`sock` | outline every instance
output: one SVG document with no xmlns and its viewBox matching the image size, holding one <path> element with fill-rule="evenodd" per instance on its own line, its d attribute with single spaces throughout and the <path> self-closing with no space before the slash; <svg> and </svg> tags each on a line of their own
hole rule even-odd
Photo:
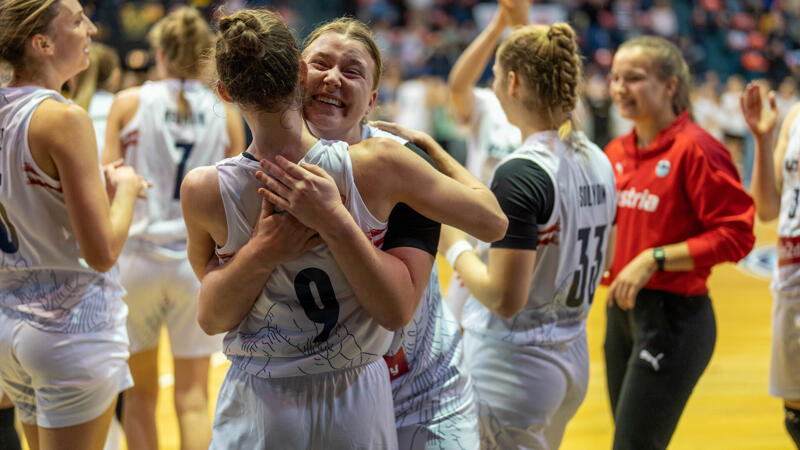
<svg viewBox="0 0 800 450">
<path fill-rule="evenodd" d="M 785 425 L 787 430 L 789 434 L 792 438 L 796 446 L 800 449 L 800 410 L 795 409 L 785 406 Z"/>
<path fill-rule="evenodd" d="M 14 407 L 4 409 L 0 409 L 0 450 L 21 450 L 21 445 L 14 424 Z"/>
</svg>

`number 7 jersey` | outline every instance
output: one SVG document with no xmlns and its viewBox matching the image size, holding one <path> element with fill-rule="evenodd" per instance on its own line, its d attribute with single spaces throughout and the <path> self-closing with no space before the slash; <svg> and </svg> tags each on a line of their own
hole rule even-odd
<svg viewBox="0 0 800 450">
<path fill-rule="evenodd" d="M 491 313 L 472 296 L 465 305 L 463 315 L 464 328 L 518 345 L 554 345 L 568 342 L 582 335 L 594 293 L 604 271 L 608 238 L 616 216 L 615 181 L 611 164 L 601 150 L 580 132 L 573 132 L 568 140 L 562 142 L 555 131 L 546 131 L 530 135 L 520 148 L 504 158 L 495 169 L 490 185 L 494 186 L 502 166 L 514 160 L 524 159 L 541 168 L 552 187 L 552 212 L 545 218 L 521 218 L 524 223 L 537 223 L 538 241 L 535 247 L 536 261 L 526 302 L 522 310 L 508 320 Z"/>
<path fill-rule="evenodd" d="M 187 80 L 183 82 L 184 96 L 190 107 L 191 112 L 186 119 L 178 119 L 176 98 L 181 87 L 181 81 L 172 79 L 153 82 L 147 82 L 139 89 L 139 106 L 134 116 L 121 132 L 121 144 L 125 153 L 125 161 L 153 185 L 147 192 L 147 198 L 137 200 L 129 236 L 146 240 L 160 246 L 183 242 L 187 239 L 179 199 L 180 185 L 184 175 L 193 168 L 212 164 L 224 158 L 226 149 L 230 146 L 226 123 L 225 109 L 221 101 L 199 81 Z"/>
</svg>

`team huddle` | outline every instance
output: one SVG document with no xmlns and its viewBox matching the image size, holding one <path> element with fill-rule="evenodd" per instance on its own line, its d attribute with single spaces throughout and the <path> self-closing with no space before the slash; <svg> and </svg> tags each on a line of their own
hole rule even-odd
<svg viewBox="0 0 800 450">
<path fill-rule="evenodd" d="M 0 6 L 0 60 L 14 70 L 9 85 L 0 89 L 0 393 L 22 423 L 29 449 L 103 448 L 120 391 L 128 449 L 158 448 L 155 413 L 159 332 L 166 325 L 174 358 L 176 407 L 182 448 L 413 449 L 556 449 L 586 394 L 589 380 L 586 320 L 599 283 L 608 285 L 605 353 L 608 388 L 615 424 L 614 449 L 666 448 L 691 393 L 710 360 L 716 339 L 715 320 L 706 282 L 712 265 L 742 259 L 753 247 L 753 217 L 779 218 L 780 248 L 791 248 L 799 238 L 796 112 L 789 114 L 772 155 L 776 115 L 753 86 L 742 96 L 742 108 L 757 143 L 753 198 L 745 191 L 727 149 L 690 120 L 689 71 L 678 49 L 663 39 L 644 36 L 627 41 L 615 52 L 609 86 L 616 108 L 635 126 L 601 150 L 579 129 L 573 115 L 579 101 L 583 67 L 575 33 L 569 24 L 528 25 L 528 0 L 500 0 L 495 16 L 454 64 L 448 83 L 453 114 L 470 132 L 465 168 L 429 135 L 391 123 L 364 120 L 375 106 L 382 68 L 380 51 L 367 25 L 348 17 L 321 24 L 300 46 L 280 16 L 265 9 L 243 9 L 218 18 L 216 35 L 196 10 L 186 7 L 171 12 L 150 31 L 160 78 L 108 98 L 108 117 L 99 137 L 87 112 L 60 94 L 61 85 L 89 66 L 89 45 L 96 30 L 77 0 L 5 0 Z M 781 252 L 776 279 L 771 393 L 786 400 L 786 430 L 800 444 L 800 380 L 791 366 L 800 356 L 796 343 L 797 257 Z M 210 420 L 207 395 L 210 354 L 221 350 L 231 362 Z M 435 257 L 439 250 L 455 271 L 447 294 L 442 293 Z M 5 409 L 0 410 L 0 443 L 17 440 Z M 476 87 L 486 65 L 493 62 L 491 88 Z M 246 148 L 243 119 L 253 136 Z"/>
</svg>

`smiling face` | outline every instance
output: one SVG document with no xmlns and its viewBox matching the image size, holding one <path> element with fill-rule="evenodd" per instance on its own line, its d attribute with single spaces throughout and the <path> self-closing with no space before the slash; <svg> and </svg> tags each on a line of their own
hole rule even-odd
<svg viewBox="0 0 800 450">
<path fill-rule="evenodd" d="M 305 86 L 304 113 L 318 137 L 351 141 L 356 136 L 361 137 L 360 124 L 363 117 L 369 113 L 373 106 L 377 95 L 374 85 L 375 62 L 363 43 L 335 32 L 324 33 L 310 44 L 305 51 L 304 59 L 309 67 Z"/>
<path fill-rule="evenodd" d="M 77 0 L 61 0 L 59 6 L 59 12 L 48 28 L 44 35 L 52 42 L 52 54 L 54 66 L 65 78 L 69 78 L 86 69 L 89 64 L 89 48 L 91 44 L 91 37 L 98 31 L 85 14 L 81 5 Z"/>
<path fill-rule="evenodd" d="M 677 82 L 675 78 L 664 80 L 659 77 L 651 58 L 642 47 L 633 46 L 620 49 L 614 57 L 610 78 L 610 94 L 622 117 L 636 122 L 650 120 L 659 117 L 672 110 L 672 100 Z"/>
</svg>

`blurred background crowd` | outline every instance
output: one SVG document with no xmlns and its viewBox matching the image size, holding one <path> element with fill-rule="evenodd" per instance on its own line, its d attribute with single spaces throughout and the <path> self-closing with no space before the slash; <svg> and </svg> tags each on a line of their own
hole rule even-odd
<svg viewBox="0 0 800 450">
<path fill-rule="evenodd" d="M 771 88 L 777 91 L 778 106 L 783 114 L 797 100 L 796 81 L 800 75 L 800 27 L 790 25 L 800 22 L 800 0 L 564 0 L 560 2 L 534 2 L 529 14 L 531 21 L 537 23 L 568 21 L 579 33 L 585 65 L 586 83 L 580 116 L 585 130 L 601 148 L 612 138 L 629 130 L 629 125 L 616 114 L 608 94 L 606 78 L 614 50 L 623 41 L 639 34 L 655 34 L 671 40 L 683 51 L 695 78 L 693 113 L 697 122 L 727 145 L 742 173 L 745 184 L 749 183 L 752 160 L 752 144 L 739 108 L 739 96 L 747 80 L 760 80 L 765 92 Z M 497 3 L 471 0 L 252 0 L 247 6 L 266 6 L 281 13 L 292 26 L 298 38 L 302 39 L 316 24 L 341 15 L 355 16 L 371 25 L 383 53 L 385 70 L 379 93 L 379 108 L 373 113 L 380 118 L 395 121 L 430 133 L 458 156 L 464 149 L 462 133 L 449 117 L 445 84 L 451 65 L 490 19 Z M 88 0 L 83 5 L 100 30 L 95 40 L 108 44 L 119 52 L 123 68 L 122 87 L 138 84 L 149 76 L 153 56 L 148 52 L 147 33 L 152 25 L 173 7 L 187 2 L 174 0 Z M 212 23 L 220 7 L 230 11 L 246 6 L 244 0 L 217 2 L 210 0 L 189 0 L 189 4 L 200 8 Z M 484 81 L 492 74 L 487 66 Z"/>
</svg>

